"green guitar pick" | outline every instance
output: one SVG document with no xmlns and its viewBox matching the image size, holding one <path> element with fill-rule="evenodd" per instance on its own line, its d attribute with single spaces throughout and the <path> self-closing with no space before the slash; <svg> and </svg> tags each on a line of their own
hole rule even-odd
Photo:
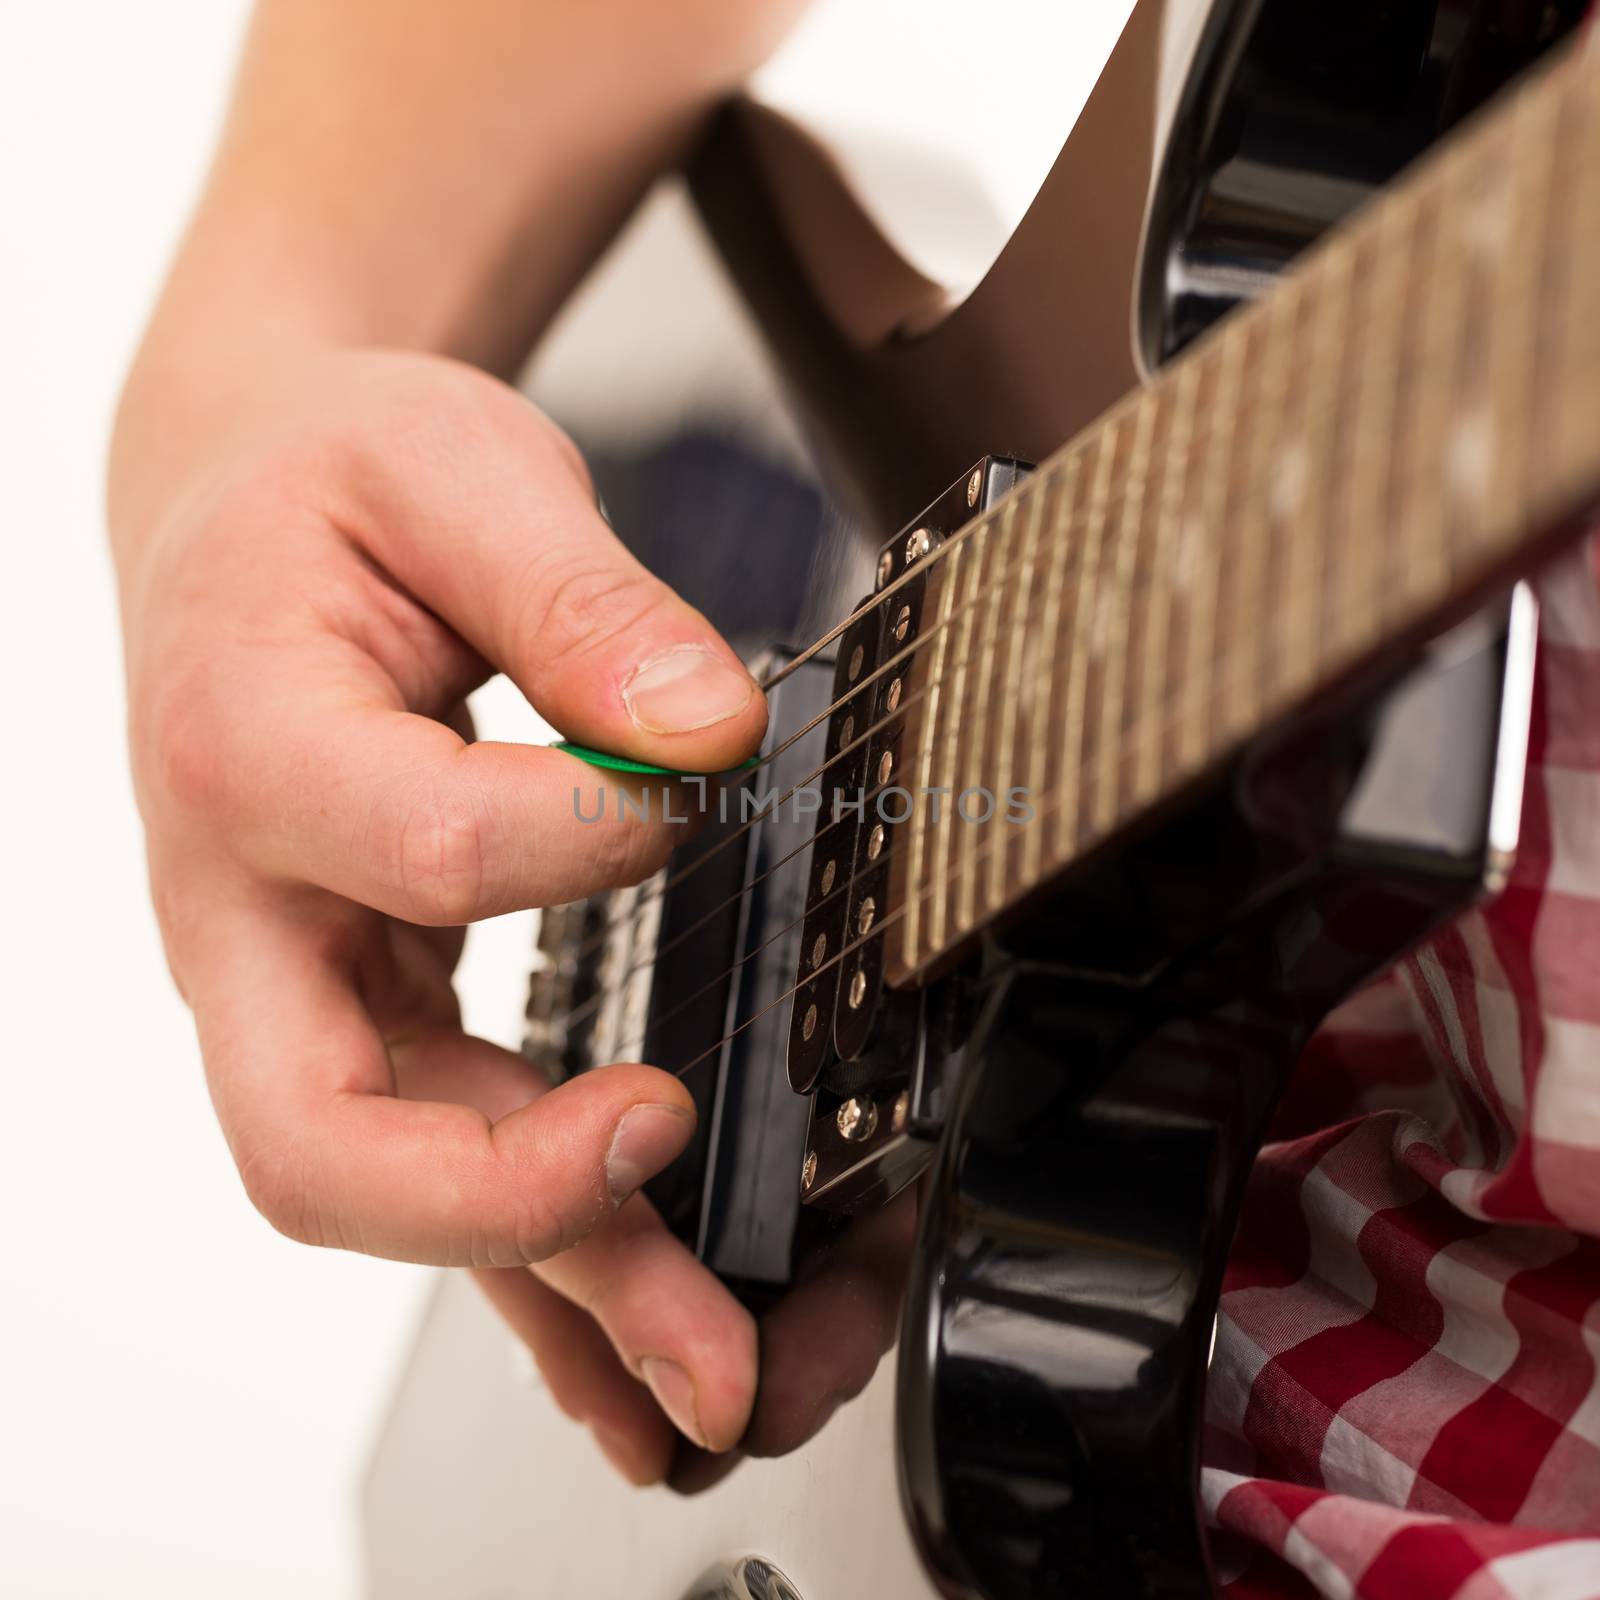
<svg viewBox="0 0 1600 1600">
<path fill-rule="evenodd" d="M 676 777 L 707 776 L 702 773 L 693 773 L 642 763 L 628 758 L 599 751 L 568 741 L 558 741 L 549 747 L 575 757 L 593 766 L 634 774 Z M 751 757 L 740 764 L 739 770 L 754 766 L 759 758 Z"/>
</svg>

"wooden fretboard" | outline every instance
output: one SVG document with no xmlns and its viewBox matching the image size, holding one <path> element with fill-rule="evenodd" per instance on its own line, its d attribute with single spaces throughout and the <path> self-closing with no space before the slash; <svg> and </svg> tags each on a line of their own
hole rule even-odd
<svg viewBox="0 0 1600 1600">
<path fill-rule="evenodd" d="M 901 781 L 954 791 L 1027 789 L 1035 821 L 974 825 L 919 804 L 896 857 L 886 967 L 891 982 L 930 966 L 978 927 L 1317 691 L 1526 566 L 1600 503 L 1600 52 L 1579 45 L 1507 96 L 1306 257 L 1263 300 L 1234 314 L 1159 376 L 1066 446 L 929 566 Z"/>
</svg>

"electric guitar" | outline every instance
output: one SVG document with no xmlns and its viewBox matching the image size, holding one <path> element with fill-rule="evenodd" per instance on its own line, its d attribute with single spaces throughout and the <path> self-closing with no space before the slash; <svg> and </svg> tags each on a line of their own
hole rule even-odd
<svg viewBox="0 0 1600 1600">
<path fill-rule="evenodd" d="M 667 1220 L 759 1315 L 764 1369 L 744 1461 L 683 1455 L 675 1496 L 626 1492 L 528 1393 L 461 1375 L 466 1312 L 453 1291 L 435 1312 L 457 1339 L 448 1404 L 475 1414 L 526 1533 L 527 1592 L 852 1600 L 858 1596 L 1205 1596 L 1214 1584 L 1197 1496 L 1200 1424 L 1217 1297 L 1246 1175 L 1298 1051 L 1332 1005 L 1503 878 L 1516 844 L 1535 619 L 1518 579 L 1581 530 L 1600 504 L 1600 61 L 1577 30 L 1582 4 L 1472 0 L 1308 8 L 1294 0 L 1221 0 L 1205 9 L 1170 125 L 1151 115 L 1163 4 L 1142 0 L 1037 200 L 977 290 L 951 308 L 902 256 L 806 130 L 748 101 L 722 113 L 688 172 L 694 198 L 796 392 L 831 494 L 881 533 L 865 591 L 808 645 L 766 652 L 772 734 L 756 765 L 707 788 L 715 818 L 649 883 L 544 914 L 528 1049 L 556 1077 L 631 1058 L 681 1074 L 701 1109 L 697 1143 L 649 1189 Z M 446 1593 L 413 1546 L 406 1562 L 376 1554 L 374 1594 Z M 404 1400 L 369 1489 L 394 1521 L 410 1504 L 397 1463 Z M 418 1351 L 422 1371 L 442 1361 L 434 1327 Z"/>
</svg>

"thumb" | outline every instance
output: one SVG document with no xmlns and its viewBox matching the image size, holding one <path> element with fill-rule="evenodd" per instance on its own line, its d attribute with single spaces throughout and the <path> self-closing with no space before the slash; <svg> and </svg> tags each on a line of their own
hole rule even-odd
<svg viewBox="0 0 1600 1600">
<path fill-rule="evenodd" d="M 433 396 L 432 438 L 409 460 L 402 431 L 385 433 L 383 470 L 367 476 L 372 514 L 364 520 L 375 558 L 515 682 L 542 715 L 571 739 L 608 751 L 674 769 L 716 772 L 734 765 L 757 748 L 767 720 L 764 697 L 733 651 L 704 617 L 649 572 L 627 551 L 600 515 L 582 459 L 565 435 L 514 391 L 476 371 L 448 367 L 451 401 Z M 454 403 L 454 422 L 440 423 L 440 404 Z M 449 451 L 439 449 L 439 427 L 454 432 Z"/>
</svg>

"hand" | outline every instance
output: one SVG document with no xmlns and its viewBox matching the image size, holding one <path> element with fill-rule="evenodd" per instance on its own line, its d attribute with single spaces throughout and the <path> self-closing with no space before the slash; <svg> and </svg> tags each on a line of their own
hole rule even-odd
<svg viewBox="0 0 1600 1600">
<path fill-rule="evenodd" d="M 214 1106 L 251 1199 L 276 1228 L 299 1240 L 412 1261 L 514 1270 L 526 1293 L 507 1305 L 565 1408 L 589 1424 L 620 1469 L 641 1482 L 661 1477 L 673 1453 L 670 1420 L 701 1445 L 726 1449 L 741 1435 L 753 1401 L 756 1336 L 749 1317 L 633 1193 L 688 1142 L 695 1110 L 681 1084 L 648 1066 L 614 1065 L 551 1090 L 521 1058 L 462 1033 L 449 977 L 464 922 L 518 908 L 560 903 L 652 873 L 682 833 L 658 821 L 580 823 L 570 793 L 586 770 L 558 751 L 463 740 L 463 697 L 497 668 L 574 740 L 663 765 L 704 772 L 730 767 L 757 746 L 766 720 L 760 691 L 707 622 L 636 564 L 600 519 L 583 464 L 569 441 L 520 396 L 474 369 L 435 357 L 345 351 L 286 364 L 193 446 L 167 440 L 159 472 L 125 460 L 113 488 L 113 524 L 124 608 L 133 762 L 156 908 L 172 971 L 196 1019 Z M 148 414 L 131 435 L 156 435 Z"/>
</svg>

